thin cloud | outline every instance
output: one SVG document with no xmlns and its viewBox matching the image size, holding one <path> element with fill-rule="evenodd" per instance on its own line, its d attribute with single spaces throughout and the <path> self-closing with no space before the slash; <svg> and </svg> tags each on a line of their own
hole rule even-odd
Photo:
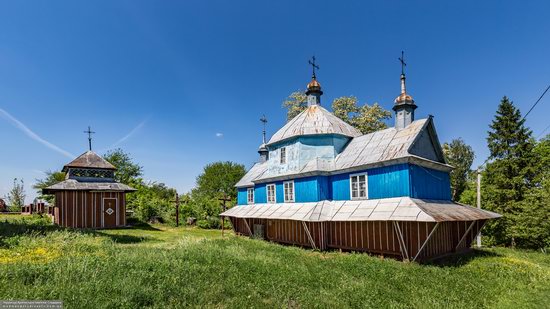
<svg viewBox="0 0 550 309">
<path fill-rule="evenodd" d="M 131 137 L 145 125 L 147 121 L 147 120 L 148 119 L 144 120 L 135 127 L 126 135 L 117 141 L 109 147 L 106 149 L 112 149 L 129 139 Z"/>
<path fill-rule="evenodd" d="M 71 159 L 75 158 L 75 156 L 67 151 L 63 149 L 44 139 L 30 129 L 24 124 L 10 114 L 6 111 L 0 108 L 0 116 L 8 120 L 11 124 L 24 133 L 29 137 L 34 140 L 55 151 Z"/>
<path fill-rule="evenodd" d="M 215 136 L 219 138 L 223 137 L 225 135 L 222 133 L 216 133 Z"/>
</svg>

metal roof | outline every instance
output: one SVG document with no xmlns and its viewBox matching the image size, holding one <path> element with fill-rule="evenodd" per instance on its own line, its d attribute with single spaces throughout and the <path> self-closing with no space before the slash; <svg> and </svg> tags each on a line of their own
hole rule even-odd
<svg viewBox="0 0 550 309">
<path fill-rule="evenodd" d="M 335 160 L 336 166 L 336 170 L 371 164 L 373 163 L 406 157 L 412 155 L 409 150 L 422 130 L 426 128 L 431 118 L 414 121 L 406 127 L 400 130 L 393 127 L 371 133 L 352 139 L 343 152 L 338 155 Z"/>
<path fill-rule="evenodd" d="M 63 171 L 66 172 L 70 168 L 89 168 L 104 169 L 108 169 L 115 170 L 116 167 L 92 151 L 87 151 L 63 167 Z"/>
<path fill-rule="evenodd" d="M 47 187 L 42 190 L 44 194 L 50 194 L 56 191 L 115 191 L 122 191 L 126 192 L 135 191 L 137 190 L 124 184 L 115 182 L 80 182 L 73 179 L 69 179 Z"/>
<path fill-rule="evenodd" d="M 444 200 L 435 200 L 417 199 L 406 197 L 349 201 L 325 201 L 306 203 L 294 203 L 260 204 L 236 206 L 222 213 L 221 216 L 243 218 L 278 219 L 316 222 L 335 221 L 403 221 L 426 222 L 461 221 L 481 220 L 502 217 L 499 214 Z"/>
<path fill-rule="evenodd" d="M 312 105 L 291 120 L 274 134 L 269 141 L 267 145 L 270 145 L 293 137 L 307 135 L 330 134 L 336 134 L 351 137 L 356 137 L 361 135 L 362 133 L 352 126 L 335 116 L 320 105 Z"/>
<path fill-rule="evenodd" d="M 267 162 L 262 162 L 260 163 L 255 163 L 245 175 L 239 180 L 235 186 L 237 187 L 252 186 L 254 185 L 252 181 L 253 180 L 260 177 L 267 169 Z"/>
<path fill-rule="evenodd" d="M 449 171 L 452 167 L 444 163 L 417 156 L 411 150 L 416 142 L 424 131 L 433 130 L 432 118 L 428 118 L 415 121 L 403 129 L 398 130 L 393 127 L 356 137 L 352 139 L 346 147 L 334 160 L 314 158 L 299 169 L 287 171 L 283 174 L 271 175 L 266 174 L 268 163 L 256 163 L 236 185 L 236 187 L 253 186 L 255 182 L 259 183 L 264 182 L 283 179 L 309 176 L 319 174 L 336 174 L 351 171 L 355 171 L 374 167 L 387 165 L 390 161 L 394 163 L 411 163 L 441 170 Z"/>
</svg>

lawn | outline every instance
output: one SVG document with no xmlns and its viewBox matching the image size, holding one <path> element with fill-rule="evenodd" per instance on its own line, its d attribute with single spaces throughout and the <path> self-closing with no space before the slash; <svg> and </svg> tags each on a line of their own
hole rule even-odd
<svg viewBox="0 0 550 309">
<path fill-rule="evenodd" d="M 67 308 L 135 308 L 139 307 L 172 308 L 187 306 L 202 307 L 304 307 L 449 308 L 535 308 L 548 307 L 550 303 L 550 255 L 541 253 L 500 248 L 477 250 L 470 254 L 429 265 L 402 262 L 361 254 L 333 252 L 322 253 L 306 249 L 284 246 L 227 234 L 222 239 L 220 231 L 158 225 L 142 225 L 125 229 L 94 231 L 75 231 L 58 229 L 44 219 L 0 216 L 0 299 L 42 299 L 63 300 Z"/>
</svg>

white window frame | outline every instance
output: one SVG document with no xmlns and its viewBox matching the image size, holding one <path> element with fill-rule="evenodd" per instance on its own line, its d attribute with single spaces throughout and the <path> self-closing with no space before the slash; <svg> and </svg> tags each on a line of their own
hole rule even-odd
<svg viewBox="0 0 550 309">
<path fill-rule="evenodd" d="M 349 176 L 350 186 L 349 184 L 350 194 L 350 200 L 363 200 L 368 199 L 368 174 L 369 173 L 366 172 L 362 173 L 350 174 Z M 365 178 L 365 196 L 363 197 L 361 196 L 353 197 L 353 178 L 357 177 L 357 181 L 359 181 L 359 176 L 364 176 Z M 357 192 L 359 196 L 360 191 L 358 187 Z"/>
<path fill-rule="evenodd" d="M 286 161 L 287 157 L 286 152 L 286 147 L 282 147 L 281 149 L 280 147 L 280 164 L 286 164 L 287 160 Z"/>
<path fill-rule="evenodd" d="M 293 179 L 292 181 L 287 181 L 283 182 L 283 188 L 284 202 L 295 202 L 295 187 Z M 287 185 L 291 185 L 292 189 L 292 195 L 290 196 L 287 191 Z"/>
<path fill-rule="evenodd" d="M 255 196 L 254 188 L 247 188 L 247 204 L 254 204 L 254 200 Z"/>
<path fill-rule="evenodd" d="M 272 204 L 276 203 L 276 185 L 274 184 L 269 184 L 267 185 L 266 186 L 266 202 L 268 203 L 272 203 Z M 272 187 L 273 189 L 273 200 L 270 200 L 270 197 L 269 190 L 270 192 L 269 188 Z"/>
</svg>

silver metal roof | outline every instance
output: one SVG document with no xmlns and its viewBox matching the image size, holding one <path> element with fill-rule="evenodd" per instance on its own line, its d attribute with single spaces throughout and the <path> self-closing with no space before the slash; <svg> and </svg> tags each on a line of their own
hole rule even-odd
<svg viewBox="0 0 550 309">
<path fill-rule="evenodd" d="M 273 144 L 293 137 L 307 135 L 330 134 L 336 134 L 351 137 L 356 137 L 361 135 L 363 133 L 334 115 L 320 105 L 312 105 L 292 119 L 272 136 L 267 145 Z"/>
<path fill-rule="evenodd" d="M 136 189 L 130 187 L 124 184 L 115 182 L 80 182 L 73 179 L 69 179 L 58 183 L 48 187 L 42 190 L 44 194 L 49 194 L 58 191 L 72 190 L 87 191 L 136 191 Z"/>
<path fill-rule="evenodd" d="M 411 150 L 423 132 L 429 130 L 429 126 L 433 126 L 431 118 L 414 121 L 404 129 L 398 130 L 393 127 L 353 138 L 343 151 L 333 160 L 314 158 L 299 170 L 293 171 L 287 171 L 283 174 L 275 175 L 267 175 L 266 171 L 268 166 L 267 162 L 255 164 L 241 180 L 237 183 L 235 187 L 253 186 L 255 182 L 264 182 L 283 179 L 309 176 L 317 174 L 335 174 L 386 165 L 390 162 L 395 163 L 411 163 L 431 168 L 449 171 L 452 167 L 444 163 L 417 156 Z"/>
<path fill-rule="evenodd" d="M 451 201 L 417 199 L 406 197 L 350 201 L 324 201 L 308 203 L 294 203 L 260 204 L 236 206 L 222 213 L 221 216 L 243 218 L 280 219 L 316 222 L 335 221 L 404 221 L 427 222 L 460 221 L 465 221 L 497 218 L 502 215 L 455 203 Z"/>
<path fill-rule="evenodd" d="M 335 160 L 336 165 L 335 168 L 336 170 L 371 164 L 373 163 L 406 157 L 410 155 L 409 150 L 420 133 L 427 125 L 430 120 L 429 118 L 415 121 L 403 129 L 399 130 L 393 127 L 371 133 L 352 139 L 343 152 L 338 155 Z"/>
</svg>

